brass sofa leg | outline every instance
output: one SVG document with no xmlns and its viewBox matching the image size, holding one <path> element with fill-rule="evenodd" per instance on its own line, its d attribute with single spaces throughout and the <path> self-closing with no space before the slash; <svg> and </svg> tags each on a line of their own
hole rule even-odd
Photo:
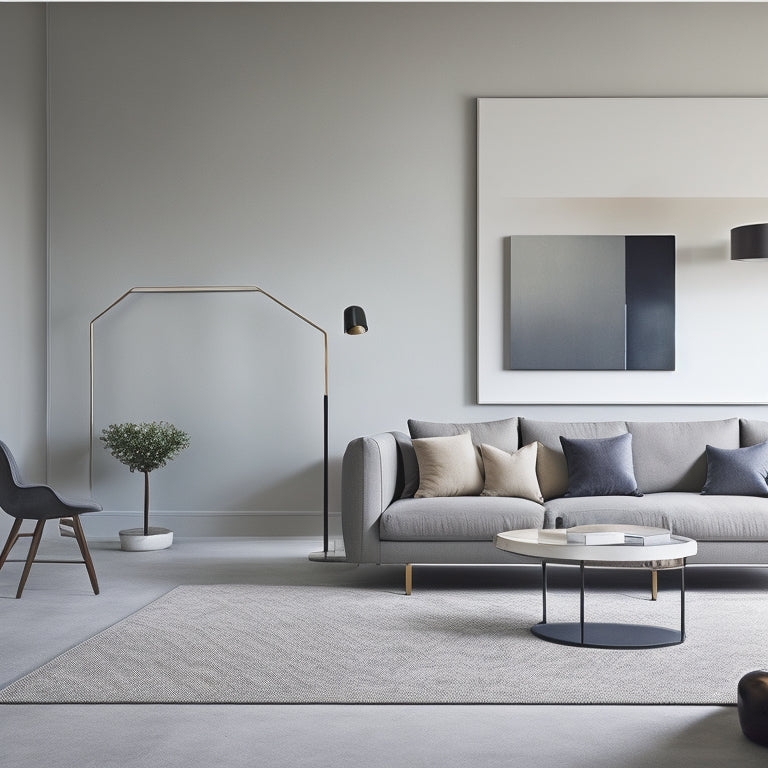
<svg viewBox="0 0 768 768">
<path fill-rule="evenodd" d="M 652 601 L 656 601 L 658 593 L 658 572 L 655 570 L 651 570 L 651 597 Z"/>
<path fill-rule="evenodd" d="M 405 567 L 405 595 L 411 595 L 412 591 L 412 564 L 408 563 Z"/>
</svg>

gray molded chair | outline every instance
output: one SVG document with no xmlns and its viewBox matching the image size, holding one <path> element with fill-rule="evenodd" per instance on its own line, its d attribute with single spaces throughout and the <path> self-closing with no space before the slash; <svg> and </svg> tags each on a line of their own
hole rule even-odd
<svg viewBox="0 0 768 768">
<path fill-rule="evenodd" d="M 35 559 L 46 520 L 59 519 L 66 525 L 71 525 L 84 560 L 40 560 L 36 562 L 72 563 L 85 564 L 94 593 L 98 595 L 99 589 L 94 567 L 79 518 L 80 514 L 102 510 L 101 506 L 94 501 L 72 502 L 64 499 L 47 485 L 25 485 L 13 456 L 5 443 L 0 440 L 0 507 L 15 519 L 11 531 L 0 556 L 0 569 L 2 569 L 13 546 L 22 537 L 33 537 L 15 598 L 21 597 L 31 566 Z M 23 520 L 37 520 L 34 533 L 18 533 Z"/>
</svg>

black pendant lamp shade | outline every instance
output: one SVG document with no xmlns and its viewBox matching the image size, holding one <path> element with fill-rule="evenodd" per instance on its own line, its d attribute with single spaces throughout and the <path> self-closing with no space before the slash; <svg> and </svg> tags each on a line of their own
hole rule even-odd
<svg viewBox="0 0 768 768">
<path fill-rule="evenodd" d="M 764 223 L 753 224 L 741 226 L 731 229 L 731 260 L 749 261 L 754 260 L 768 259 L 768 224 Z"/>
<path fill-rule="evenodd" d="M 352 335 L 358 335 L 368 332 L 368 327 L 364 310 L 358 306 L 348 306 L 344 312 L 344 333 Z"/>
</svg>

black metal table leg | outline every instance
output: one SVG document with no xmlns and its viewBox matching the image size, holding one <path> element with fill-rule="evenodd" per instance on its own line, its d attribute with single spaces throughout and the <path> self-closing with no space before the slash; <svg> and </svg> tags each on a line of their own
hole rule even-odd
<svg viewBox="0 0 768 768">
<path fill-rule="evenodd" d="M 686 559 L 684 558 L 680 571 L 681 575 L 681 631 L 680 636 L 681 638 L 680 643 L 684 642 L 685 638 L 685 573 Z"/>
<path fill-rule="evenodd" d="M 542 591 L 543 617 L 541 622 L 531 628 L 532 633 L 551 642 L 573 646 L 599 648 L 655 648 L 679 644 L 685 641 L 685 577 L 684 573 L 686 560 L 682 558 L 681 580 L 680 632 L 675 629 L 649 625 L 597 622 L 587 622 L 585 614 L 585 561 L 578 561 L 580 572 L 580 617 L 578 622 L 547 622 L 547 563 L 542 560 Z"/>
<path fill-rule="evenodd" d="M 584 644 L 585 614 L 585 568 L 584 561 L 580 561 L 580 579 L 581 583 L 580 590 L 580 642 L 583 647 Z"/>
</svg>

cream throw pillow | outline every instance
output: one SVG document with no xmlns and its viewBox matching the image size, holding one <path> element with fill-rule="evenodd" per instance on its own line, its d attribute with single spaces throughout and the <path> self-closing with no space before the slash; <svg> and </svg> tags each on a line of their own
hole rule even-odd
<svg viewBox="0 0 768 768">
<path fill-rule="evenodd" d="M 563 496 L 568 491 L 568 473 L 567 464 L 564 454 L 546 446 L 539 442 L 536 463 L 536 470 L 539 484 L 544 500 Z"/>
<path fill-rule="evenodd" d="M 419 487 L 413 498 L 427 498 L 451 496 L 479 495 L 483 488 L 483 477 L 478 459 L 478 454 L 468 432 L 461 435 L 414 439 L 413 444 L 419 468 Z"/>
<path fill-rule="evenodd" d="M 485 472 L 485 483 L 482 496 L 497 496 L 525 498 L 542 504 L 543 500 L 536 473 L 537 443 L 531 443 L 512 453 L 508 452 L 487 444 L 481 444 L 481 451 Z"/>
</svg>

